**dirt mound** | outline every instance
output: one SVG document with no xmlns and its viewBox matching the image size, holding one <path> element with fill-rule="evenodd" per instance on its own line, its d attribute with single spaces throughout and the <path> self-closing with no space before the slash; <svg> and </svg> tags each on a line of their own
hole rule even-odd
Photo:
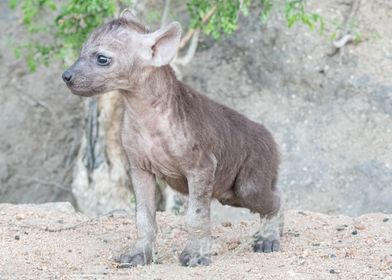
<svg viewBox="0 0 392 280">
<path fill-rule="evenodd" d="M 257 229 L 256 220 L 244 220 L 237 222 L 232 222 L 228 219 L 213 226 L 214 250 L 213 265 L 206 267 L 187 268 L 179 266 L 178 255 L 185 243 L 186 235 L 183 218 L 166 214 L 158 213 L 159 231 L 153 265 L 128 269 L 117 269 L 113 258 L 124 251 L 136 238 L 134 216 L 119 210 L 97 218 L 91 219 L 74 211 L 69 202 L 37 205 L 20 205 L 0 204 L 0 279 L 44 279 L 48 278 L 71 279 L 89 278 L 100 279 L 199 279 L 285 279 L 360 279 L 392 279 L 392 215 L 378 214 L 368 214 L 355 219 L 344 216 L 330 216 L 311 212 L 287 211 L 285 228 L 282 243 L 282 252 L 267 254 L 251 253 L 251 233 Z"/>
</svg>

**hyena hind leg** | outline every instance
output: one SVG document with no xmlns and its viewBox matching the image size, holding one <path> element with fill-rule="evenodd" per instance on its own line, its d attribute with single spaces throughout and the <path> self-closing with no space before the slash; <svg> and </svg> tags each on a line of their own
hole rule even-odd
<svg viewBox="0 0 392 280">
<path fill-rule="evenodd" d="M 253 248 L 255 252 L 263 252 L 265 253 L 276 252 L 280 250 L 280 237 L 283 232 L 284 217 L 282 209 L 275 214 L 271 216 L 260 215 L 260 227 L 258 231 L 253 235 L 254 239 Z"/>
<path fill-rule="evenodd" d="M 280 190 L 276 185 L 276 180 L 269 180 L 261 175 L 255 178 L 247 178 L 249 183 L 241 184 L 237 186 L 236 193 L 242 205 L 255 213 L 259 213 L 260 217 L 260 228 L 254 235 L 254 239 L 253 248 L 255 252 L 263 252 L 267 253 L 272 252 L 279 251 L 280 247 L 280 238 L 283 228 L 283 215 L 282 194 Z M 272 187 L 262 187 L 270 185 Z M 255 180 L 258 184 L 254 184 Z"/>
</svg>

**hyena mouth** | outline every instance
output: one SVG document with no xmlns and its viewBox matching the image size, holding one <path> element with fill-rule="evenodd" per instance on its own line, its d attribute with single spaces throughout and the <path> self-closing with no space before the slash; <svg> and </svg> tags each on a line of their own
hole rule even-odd
<svg viewBox="0 0 392 280">
<path fill-rule="evenodd" d="M 102 94 L 106 92 L 104 89 L 104 87 L 90 88 L 86 88 L 74 87 L 71 85 L 70 84 L 69 88 L 73 94 L 81 96 L 93 96 Z"/>
</svg>

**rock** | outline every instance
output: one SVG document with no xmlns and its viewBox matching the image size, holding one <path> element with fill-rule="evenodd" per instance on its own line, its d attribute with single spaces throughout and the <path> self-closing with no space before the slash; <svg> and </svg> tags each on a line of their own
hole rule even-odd
<svg viewBox="0 0 392 280">
<path fill-rule="evenodd" d="M 42 210 L 52 212 L 60 212 L 68 214 L 72 214 L 76 213 L 75 209 L 74 208 L 70 202 L 56 202 L 52 203 L 47 203 L 35 205 L 34 207 L 36 207 Z"/>
</svg>

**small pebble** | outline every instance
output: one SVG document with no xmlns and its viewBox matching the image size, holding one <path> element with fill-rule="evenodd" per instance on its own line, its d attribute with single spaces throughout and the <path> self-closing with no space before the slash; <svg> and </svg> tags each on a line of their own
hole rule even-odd
<svg viewBox="0 0 392 280">
<path fill-rule="evenodd" d="M 22 214 L 18 214 L 17 216 L 16 214 L 16 220 L 21 220 L 25 218 L 26 217 Z"/>
<path fill-rule="evenodd" d="M 336 228 L 337 231 L 343 231 L 344 230 L 349 226 L 345 224 L 343 225 L 341 225 Z"/>
<path fill-rule="evenodd" d="M 331 269 L 330 268 L 329 273 L 334 274 L 337 272 L 333 269 Z"/>
<path fill-rule="evenodd" d="M 388 222 L 389 220 L 389 218 L 385 218 L 384 217 L 383 222 Z"/>
<path fill-rule="evenodd" d="M 392 264 L 392 255 L 390 256 L 385 256 L 383 262 L 384 260 L 384 263 L 388 265 Z"/>
<path fill-rule="evenodd" d="M 355 229 L 353 232 L 352 230 L 352 235 L 357 235 L 358 233 L 357 229 L 356 231 Z"/>
<path fill-rule="evenodd" d="M 18 235 L 17 234 L 14 238 L 16 239 L 14 240 L 20 240 L 20 236 Z"/>
<path fill-rule="evenodd" d="M 232 223 L 230 222 L 223 222 L 222 225 L 224 227 L 232 227 Z"/>
<path fill-rule="evenodd" d="M 365 228 L 365 226 L 364 225 L 360 223 L 357 223 L 354 225 L 355 229 L 360 230 L 364 230 Z"/>
</svg>

